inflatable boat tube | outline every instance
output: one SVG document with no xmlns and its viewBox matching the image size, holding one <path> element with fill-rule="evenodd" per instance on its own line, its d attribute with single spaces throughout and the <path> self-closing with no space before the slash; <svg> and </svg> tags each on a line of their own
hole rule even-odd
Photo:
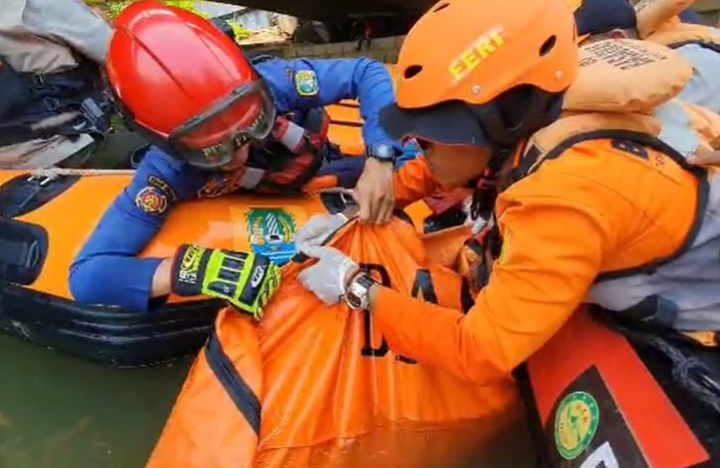
<svg viewBox="0 0 720 468">
<path fill-rule="evenodd" d="M 340 146 L 341 150 L 343 154 L 357 156 L 364 155 L 365 151 L 364 142 L 362 134 L 362 128 L 364 121 L 360 115 L 359 104 L 357 100 L 344 100 L 337 104 L 328 106 L 327 105 L 326 109 L 331 119 L 331 124 L 329 128 L 328 135 L 330 141 Z M 394 80 L 396 76 L 396 66 L 393 64 L 385 64 Z"/>
<path fill-rule="evenodd" d="M 307 266 L 300 257 L 285 267 L 282 288 L 265 310 L 264 319 L 258 324 L 228 308 L 219 315 L 212 336 L 194 363 L 147 468 L 251 467 L 255 468 L 499 466 L 486 458 L 499 437 L 518 427 L 522 410 L 514 382 L 509 377 L 484 385 L 471 385 L 445 372 L 418 364 L 411 358 L 393 353 L 368 312 L 350 311 L 343 303 L 328 308 L 298 282 L 296 273 Z M 374 228 L 350 223 L 330 243 L 351 256 L 386 285 L 427 301 L 466 311 L 473 301 L 461 276 L 442 265 L 451 265 L 470 231 L 463 227 L 425 236 L 422 240 L 406 222 L 395 219 L 388 225 Z"/>
<path fill-rule="evenodd" d="M 720 419 L 718 414 L 675 382 L 669 360 L 653 346 L 615 331 L 597 321 L 588 309 L 584 308 L 575 314 L 568 324 L 518 372 L 518 379 L 529 414 L 541 467 L 560 468 L 708 468 L 720 466 Z M 703 350 L 717 363 L 717 348 Z M 695 344 L 683 343 L 681 347 L 702 348 Z M 688 371 L 690 378 L 704 377 Z"/>
<path fill-rule="evenodd" d="M 362 133 L 362 129 L 364 122 L 360 115 L 359 106 L 357 101 L 344 100 L 337 104 L 325 107 L 331 119 L 331 124 L 328 131 L 328 137 L 330 141 L 336 144 L 340 147 L 342 153 L 347 155 L 358 156 L 364 155 L 365 149 Z"/>
<path fill-rule="evenodd" d="M 32 177 L 26 172 L 1 171 L 0 179 L 0 329 L 51 348 L 105 364 L 123 367 L 143 366 L 165 361 L 197 351 L 206 339 L 221 303 L 210 300 L 193 300 L 171 297 L 164 309 L 148 314 L 106 306 L 80 306 L 73 301 L 68 288 L 69 266 L 107 208 L 130 181 L 131 175 L 61 176 L 53 180 Z M 183 203 L 173 210 L 161 232 L 147 248 L 141 256 L 171 257 L 180 243 L 196 242 L 209 247 L 256 251 L 280 258 L 289 258 L 294 252 L 294 232 L 314 214 L 341 211 L 349 202 L 344 196 L 329 193 L 316 196 L 288 198 L 249 196 L 233 196 Z M 280 228 L 271 232 L 270 227 L 275 220 Z"/>
</svg>

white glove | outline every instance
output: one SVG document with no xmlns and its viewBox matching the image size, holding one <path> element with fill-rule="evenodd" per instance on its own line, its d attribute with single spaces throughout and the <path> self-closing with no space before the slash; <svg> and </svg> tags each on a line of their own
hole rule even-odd
<svg viewBox="0 0 720 468">
<path fill-rule="evenodd" d="M 345 283 L 347 278 L 359 269 L 358 265 L 351 259 L 335 248 L 323 246 L 309 246 L 300 251 L 307 256 L 319 259 L 317 263 L 305 269 L 299 273 L 298 278 L 305 288 L 314 293 L 325 305 L 334 305 L 341 301 L 345 293 Z"/>
<path fill-rule="evenodd" d="M 477 219 L 472 222 L 472 226 L 471 231 L 473 235 L 475 235 L 479 233 L 487 226 L 488 222 L 487 220 L 481 217 L 478 217 Z"/>
<path fill-rule="evenodd" d="M 301 228 L 295 235 L 295 240 L 298 251 L 302 251 L 305 248 L 313 246 L 319 246 L 323 244 L 327 238 L 345 224 L 349 220 L 341 213 L 330 215 L 331 214 L 316 215 L 311 218 L 306 225 Z"/>
<path fill-rule="evenodd" d="M 471 230 L 472 234 L 475 235 L 479 233 L 487 227 L 491 229 L 494 225 L 494 218 L 486 219 L 479 216 L 473 223 Z"/>
</svg>

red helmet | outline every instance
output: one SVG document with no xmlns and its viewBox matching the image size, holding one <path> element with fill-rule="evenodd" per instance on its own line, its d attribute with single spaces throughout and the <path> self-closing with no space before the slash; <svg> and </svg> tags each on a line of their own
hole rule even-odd
<svg viewBox="0 0 720 468">
<path fill-rule="evenodd" d="M 106 63 L 108 84 L 123 115 L 132 127 L 175 156 L 201 167 L 214 168 L 229 163 L 241 147 L 253 139 L 262 140 L 270 134 L 275 118 L 275 107 L 271 96 L 264 83 L 235 43 L 210 22 L 190 12 L 153 1 L 140 1 L 128 7 L 117 17 Z"/>
</svg>

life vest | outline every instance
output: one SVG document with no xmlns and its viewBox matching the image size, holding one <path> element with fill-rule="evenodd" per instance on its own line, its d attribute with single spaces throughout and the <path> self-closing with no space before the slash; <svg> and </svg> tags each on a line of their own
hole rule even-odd
<svg viewBox="0 0 720 468">
<path fill-rule="evenodd" d="M 696 44 L 720 52 L 720 32 L 715 28 L 698 24 L 682 23 L 677 15 L 694 2 L 690 0 L 654 0 L 641 2 L 635 5 L 637 13 L 637 28 L 641 39 L 648 40 L 662 44 L 674 49 L 690 44 Z"/>
<path fill-rule="evenodd" d="M 662 26 L 644 39 L 662 44 L 674 49 L 690 44 L 696 44 L 720 53 L 720 32 L 715 28 L 698 24 L 678 23 L 669 23 Z"/>
<path fill-rule="evenodd" d="M 41 36 L 23 17 L 29 0 L 8 0 L 3 2 L 3 12 L 0 19 L 0 147 L 7 146 L 38 139 L 44 140 L 61 134 L 75 139 L 82 134 L 101 135 L 108 131 L 111 105 L 102 92 L 98 64 L 80 56 L 78 52 L 71 49 L 66 45 Z M 85 24 L 91 22 L 101 24 L 102 20 L 83 5 L 81 10 L 69 12 L 61 21 Z M 104 41 L 103 36 L 97 35 L 94 27 L 88 27 L 88 31 L 93 31 L 94 37 L 87 40 Z M 61 19 L 47 18 L 50 23 Z"/>
<path fill-rule="evenodd" d="M 698 178 L 700 207 L 696 220 L 685 245 L 671 257 L 623 271 L 600 274 L 585 301 L 624 316 L 670 330 L 691 331 L 720 331 L 720 259 L 720 218 L 716 214 L 720 206 L 720 182 L 715 171 L 696 165 L 717 155 L 710 144 L 692 124 L 702 121 L 702 116 L 693 115 L 693 108 L 683 105 L 673 98 L 683 87 L 692 74 L 692 66 L 664 46 L 652 42 L 631 40 L 605 40 L 581 48 L 581 70 L 576 81 L 566 94 L 563 114 L 559 120 L 535 134 L 530 140 L 514 172 L 511 184 L 542 170 L 542 162 L 560 157 L 572 145 L 592 139 L 618 138 L 658 149 Z M 483 287 L 489 277 L 494 260 L 501 254 L 502 237 L 494 223 L 468 242 L 460 261 L 465 272 L 471 275 L 476 288 Z"/>
<path fill-rule="evenodd" d="M 330 116 L 324 108 L 316 108 L 303 112 L 298 112 L 289 117 L 287 129 L 283 134 L 276 135 L 276 140 L 265 145 L 251 157 L 250 164 L 261 159 L 260 165 L 269 168 L 257 188 L 260 192 L 297 192 L 316 175 L 323 163 L 340 156 L 339 149 L 328 141 L 328 132 L 330 124 Z"/>
<path fill-rule="evenodd" d="M 90 65 L 80 66 L 70 70 L 46 74 L 16 72 L 4 57 L 0 55 L 0 147 L 37 139 L 47 139 L 59 134 L 72 137 L 84 134 L 103 134 L 108 130 L 110 105 L 100 92 L 97 67 Z M 52 119 L 56 119 L 59 123 L 53 124 Z"/>
<path fill-rule="evenodd" d="M 331 118 L 323 107 L 304 111 L 298 111 L 282 117 L 287 121 L 280 132 L 273 133 L 274 139 L 268 142 L 252 154 L 248 166 L 258 182 L 252 189 L 262 193 L 288 193 L 297 192 L 316 175 L 324 162 L 340 156 L 339 148 L 328 141 L 328 134 Z M 275 56 L 260 55 L 252 58 L 251 63 L 255 65 L 266 61 L 278 59 Z"/>
<path fill-rule="evenodd" d="M 324 162 L 339 156 L 339 149 L 328 141 L 327 137 L 330 120 L 329 116 L 323 108 L 317 108 L 308 111 L 280 117 L 285 120 L 281 134 L 274 134 L 274 138 L 257 147 L 252 148 L 246 166 L 236 171 L 228 173 L 221 172 L 210 175 L 208 181 L 198 193 L 198 197 L 215 197 L 243 190 L 265 193 L 296 193 L 316 175 Z"/>
</svg>

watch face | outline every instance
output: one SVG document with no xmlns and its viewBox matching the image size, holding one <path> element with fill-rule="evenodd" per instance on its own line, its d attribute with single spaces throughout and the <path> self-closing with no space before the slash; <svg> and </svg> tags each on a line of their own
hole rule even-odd
<svg viewBox="0 0 720 468">
<path fill-rule="evenodd" d="M 395 152 L 394 148 L 390 145 L 386 144 L 377 144 L 372 147 L 371 151 L 371 155 L 376 158 L 382 160 L 386 160 L 390 161 L 394 160 L 395 156 Z"/>
<path fill-rule="evenodd" d="M 348 293 L 346 296 L 346 300 L 348 305 L 352 308 L 354 309 L 358 309 L 362 307 L 362 300 L 356 295 L 352 293 Z"/>
</svg>

